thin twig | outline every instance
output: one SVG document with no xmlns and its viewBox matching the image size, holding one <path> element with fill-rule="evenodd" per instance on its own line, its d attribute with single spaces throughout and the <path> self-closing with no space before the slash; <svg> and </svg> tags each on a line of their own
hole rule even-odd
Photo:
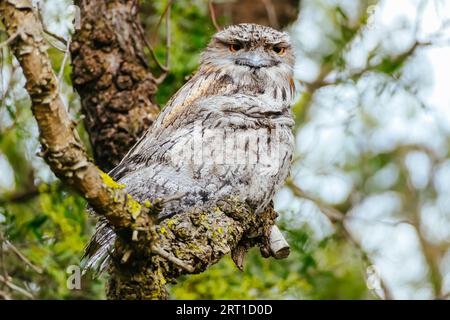
<svg viewBox="0 0 450 320">
<path fill-rule="evenodd" d="M 158 42 L 159 29 L 163 19 L 166 17 L 167 13 L 170 9 L 169 9 L 172 5 L 173 4 L 173 0 L 169 0 L 166 5 L 155 27 L 154 28 L 153 36 L 151 37 L 151 41 L 154 45 L 155 44 Z"/>
<path fill-rule="evenodd" d="M 18 250 L 10 241 L 6 240 L 4 242 L 7 247 L 10 248 L 15 255 L 27 265 L 39 274 L 42 274 L 43 270 L 35 265 L 29 261 L 29 259 Z"/>
<path fill-rule="evenodd" d="M 345 224 L 345 220 L 341 225 L 341 229 L 344 235 L 350 242 L 361 254 L 361 256 L 363 260 L 367 266 L 374 265 L 374 264 L 369 256 L 362 247 L 360 243 L 356 240 L 348 229 Z M 383 292 L 384 299 L 387 300 L 393 300 L 393 296 L 390 290 L 385 282 L 381 276 L 379 276 L 380 287 Z"/>
<path fill-rule="evenodd" d="M 5 278 L 7 278 L 8 274 L 6 267 L 5 259 L 4 246 L 5 239 L 3 234 L 3 230 L 1 228 L 0 231 L 0 260 L 2 268 L 1 272 L 2 272 Z"/>
<path fill-rule="evenodd" d="M 48 35 L 57 40 L 65 47 L 67 46 L 68 41 L 61 36 L 58 35 L 46 29 L 43 29 L 43 32 L 47 35 Z M 64 49 L 62 49 L 56 46 L 51 43 L 50 43 L 51 45 L 61 51 L 64 51 Z"/>
<path fill-rule="evenodd" d="M 35 189 L 31 189 L 22 192 L 18 192 L 16 193 L 0 199 L 0 205 L 3 205 L 9 203 L 19 203 L 27 201 L 31 199 L 40 194 L 39 190 Z"/>
<path fill-rule="evenodd" d="M 156 55 L 152 42 L 155 43 L 156 38 L 153 38 L 151 42 L 145 37 L 144 32 L 142 28 L 139 24 L 136 24 L 138 30 L 145 44 L 149 50 L 152 58 L 158 67 L 162 72 L 160 76 L 154 81 L 159 84 L 165 79 L 168 73 L 169 69 L 170 58 L 171 38 L 171 23 L 170 19 L 171 7 L 173 4 L 173 0 L 169 0 L 157 24 L 155 34 L 158 35 L 158 30 L 163 18 L 166 17 L 166 60 L 164 65 L 159 61 Z"/>
<path fill-rule="evenodd" d="M 173 0 L 169 0 L 167 6 L 165 10 L 166 28 L 166 59 L 163 71 L 163 73 L 155 80 L 157 84 L 159 84 L 163 82 L 167 75 L 169 71 L 170 65 L 170 60 L 171 38 L 171 7 L 173 3 Z"/>
<path fill-rule="evenodd" d="M 0 281 L 2 282 L 12 290 L 13 290 L 31 299 L 34 299 L 34 296 L 29 292 L 23 288 L 20 287 L 10 281 L 6 278 L 1 275 L 0 276 Z"/>
<path fill-rule="evenodd" d="M 153 252 L 168 260 L 176 265 L 190 273 L 194 272 L 194 268 L 180 259 L 176 257 L 172 254 L 157 246 L 153 245 L 151 248 L 152 252 Z"/>
<path fill-rule="evenodd" d="M 261 0 L 263 3 L 266 10 L 269 22 L 271 25 L 273 27 L 277 29 L 279 28 L 279 24 L 275 8 L 271 0 Z"/>
<path fill-rule="evenodd" d="M 290 179 L 288 179 L 285 185 L 291 189 L 295 196 L 303 198 L 312 201 L 328 218 L 338 226 L 345 236 L 354 246 L 361 254 L 364 261 L 367 265 L 373 265 L 373 264 L 369 256 L 364 250 L 360 244 L 354 239 L 351 233 L 346 226 L 347 221 L 354 218 L 349 214 L 345 214 L 338 210 L 332 207 L 325 204 L 320 200 L 313 197 L 304 192 Z M 393 297 L 386 284 L 380 276 L 380 286 L 383 291 L 384 298 L 390 301 Z M 403 222 L 397 222 L 394 224 L 404 223 Z"/>
<path fill-rule="evenodd" d="M 1 43 L 0 44 L 0 49 L 10 44 L 21 32 L 21 30 L 18 30 L 10 36 L 7 40 Z"/>
<path fill-rule="evenodd" d="M 142 28 L 139 24 L 135 24 L 136 27 L 145 44 L 149 50 L 152 58 L 158 67 L 159 68 L 164 72 L 166 72 L 167 71 L 165 67 L 160 63 L 156 55 L 153 47 L 150 42 L 145 36 L 144 32 Z"/>
<path fill-rule="evenodd" d="M 217 31 L 220 31 L 221 29 L 217 22 L 216 17 L 215 11 L 213 3 L 213 0 L 209 0 L 208 3 L 209 11 L 211 19 L 212 22 L 214 26 Z"/>
<path fill-rule="evenodd" d="M 38 1 L 37 5 L 37 9 L 35 10 L 33 10 L 41 23 L 42 27 L 42 30 L 48 35 L 49 35 L 59 41 L 65 46 L 63 47 L 67 47 L 67 42 L 63 37 L 56 34 L 52 32 L 47 29 L 42 16 L 40 4 Z"/>
<path fill-rule="evenodd" d="M 64 55 L 63 59 L 59 72 L 58 76 L 58 80 L 59 84 L 62 83 L 62 77 L 63 79 L 65 65 L 70 54 L 70 48 L 71 38 L 69 38 L 67 42 L 66 50 Z M 61 90 L 61 85 L 60 88 Z"/>
<path fill-rule="evenodd" d="M 286 186 L 293 192 L 295 196 L 309 200 L 316 204 L 321 211 L 329 218 L 331 222 L 341 221 L 343 220 L 345 216 L 343 213 L 336 209 L 330 206 L 325 205 L 323 202 L 318 199 L 311 196 L 311 195 L 307 194 L 302 190 L 294 183 L 292 179 L 288 179 L 286 182 Z"/>
<path fill-rule="evenodd" d="M 345 214 L 333 207 L 324 203 L 319 199 L 305 192 L 294 183 L 291 178 L 286 181 L 286 186 L 291 190 L 296 197 L 302 198 L 310 201 L 314 203 L 319 209 L 322 213 L 326 215 L 328 219 L 332 222 L 339 222 L 351 220 L 361 220 L 367 222 L 378 223 L 390 226 L 395 227 L 402 224 L 408 224 L 412 225 L 412 222 L 406 219 L 395 221 L 386 221 L 375 219 L 370 219 L 362 217 L 357 217 L 349 214 Z"/>
</svg>

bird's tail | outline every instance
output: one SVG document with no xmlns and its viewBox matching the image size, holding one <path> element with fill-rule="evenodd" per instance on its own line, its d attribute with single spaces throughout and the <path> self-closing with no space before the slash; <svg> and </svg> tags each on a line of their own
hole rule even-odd
<svg viewBox="0 0 450 320">
<path fill-rule="evenodd" d="M 81 261 L 81 267 L 83 268 L 84 272 L 90 269 L 95 271 L 96 275 L 100 275 L 108 266 L 110 262 L 111 257 L 110 256 L 114 248 L 114 243 L 116 235 L 113 230 L 110 226 L 106 219 L 100 218 L 96 226 L 96 230 L 90 241 L 86 247 L 84 254 Z"/>
</svg>

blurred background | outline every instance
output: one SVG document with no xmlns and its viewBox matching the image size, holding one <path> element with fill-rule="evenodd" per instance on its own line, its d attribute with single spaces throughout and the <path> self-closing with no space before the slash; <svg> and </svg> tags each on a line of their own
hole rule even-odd
<svg viewBox="0 0 450 320">
<path fill-rule="evenodd" d="M 174 299 L 449 299 L 450 292 L 450 0 L 348 1 L 340 0 L 174 0 L 171 12 L 170 73 L 157 92 L 157 102 L 162 106 L 196 69 L 200 53 L 215 31 L 212 15 L 219 26 L 242 22 L 255 22 L 286 30 L 291 36 L 297 55 L 295 73 L 298 96 L 293 109 L 296 120 L 296 154 L 290 178 L 275 200 L 276 208 L 280 214 L 279 223 L 291 246 L 291 255 L 285 260 L 263 259 L 255 248 L 248 256 L 244 272 L 239 272 L 228 256 L 202 274 L 182 278 L 169 289 Z M 30 101 L 24 87 L 24 76 L 6 45 L 0 45 L 0 299 L 104 299 L 104 277 L 94 279 L 89 272 L 83 277 L 81 290 L 72 290 L 66 285 L 69 265 L 78 265 L 84 247 L 93 231 L 94 221 L 85 213 L 85 201 L 60 183 L 38 155 L 37 127 L 30 110 Z M 70 0 L 32 1 L 40 7 L 43 22 L 48 30 L 67 40 L 73 35 L 76 11 Z M 164 24 L 158 23 L 167 6 L 167 0 L 141 1 L 141 13 L 146 35 L 156 49 L 156 53 L 163 61 L 166 53 Z M 61 94 L 75 119 L 80 119 L 80 102 L 71 85 L 70 65 L 60 44 L 49 37 L 49 51 L 55 71 L 61 80 Z M 81 123 L 78 130 L 88 146 L 86 134 Z M 8 38 L 0 31 L 0 44 Z"/>
</svg>

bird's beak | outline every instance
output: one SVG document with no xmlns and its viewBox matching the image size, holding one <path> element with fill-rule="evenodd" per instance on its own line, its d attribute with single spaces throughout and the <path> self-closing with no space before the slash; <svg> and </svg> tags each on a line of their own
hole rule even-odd
<svg viewBox="0 0 450 320">
<path fill-rule="evenodd" d="M 235 63 L 238 65 L 248 66 L 249 67 L 259 69 L 257 68 L 269 67 L 274 66 L 277 62 L 271 59 L 268 59 L 262 52 L 254 51 L 249 51 L 240 57 L 236 59 Z"/>
</svg>

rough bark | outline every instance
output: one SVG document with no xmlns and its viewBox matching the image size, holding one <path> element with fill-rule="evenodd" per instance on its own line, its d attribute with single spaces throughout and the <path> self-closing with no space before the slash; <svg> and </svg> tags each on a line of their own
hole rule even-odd
<svg viewBox="0 0 450 320">
<path fill-rule="evenodd" d="M 90 138 L 96 163 L 102 170 L 108 171 L 118 164 L 125 154 L 151 124 L 159 112 L 159 107 L 152 101 L 157 88 L 155 79 L 150 71 L 144 51 L 145 45 L 138 12 L 138 1 L 102 0 L 79 1 L 74 2 L 80 9 L 80 29 L 76 30 L 70 49 L 72 56 L 72 78 L 74 86 L 81 98 L 82 111 L 85 116 L 84 122 Z"/>
<path fill-rule="evenodd" d="M 210 266 L 218 261 L 225 255 L 232 252 L 236 263 L 236 254 L 240 259 L 242 268 L 243 256 L 248 248 L 264 242 L 277 215 L 272 209 L 260 215 L 255 215 L 247 206 L 242 204 L 238 199 L 232 198 L 227 201 L 207 211 L 195 211 L 176 215 L 163 221 L 152 229 L 153 234 L 150 252 L 146 247 L 138 246 L 130 241 L 119 240 L 116 244 L 116 250 L 113 256 L 113 262 L 109 270 L 110 276 L 107 291 L 108 299 L 167 299 L 168 295 L 164 285 L 167 282 L 175 282 L 176 278 L 183 274 L 190 274 L 203 272 Z M 245 238 L 251 234 L 255 238 Z"/>
<path fill-rule="evenodd" d="M 160 209 L 159 205 L 146 202 L 142 205 L 138 203 L 129 195 L 123 192 L 123 186 L 113 181 L 108 175 L 97 168 L 89 159 L 63 103 L 58 93 L 58 84 L 46 51 L 47 47 L 42 36 L 42 27 L 34 15 L 29 0 L 0 0 L 0 16 L 8 34 L 11 38 L 10 47 L 21 65 L 26 81 L 26 88 L 31 98 L 33 114 L 38 124 L 42 149 L 42 155 L 52 170 L 62 181 L 71 186 L 83 196 L 98 214 L 105 216 L 114 227 L 118 235 L 110 271 L 110 278 L 107 291 L 108 297 L 112 299 L 161 299 L 168 298 L 164 283 L 175 280 L 180 274 L 201 272 L 231 251 L 238 266 L 242 266 L 243 255 L 248 248 L 256 244 L 261 244 L 262 253 L 266 256 L 271 255 L 268 243 L 270 229 L 276 217 L 276 213 L 272 210 L 257 216 L 237 199 L 230 199 L 205 212 L 194 211 L 176 215 L 156 225 L 153 220 L 154 213 Z M 252 234 L 252 238 L 245 237 Z"/>
</svg>

